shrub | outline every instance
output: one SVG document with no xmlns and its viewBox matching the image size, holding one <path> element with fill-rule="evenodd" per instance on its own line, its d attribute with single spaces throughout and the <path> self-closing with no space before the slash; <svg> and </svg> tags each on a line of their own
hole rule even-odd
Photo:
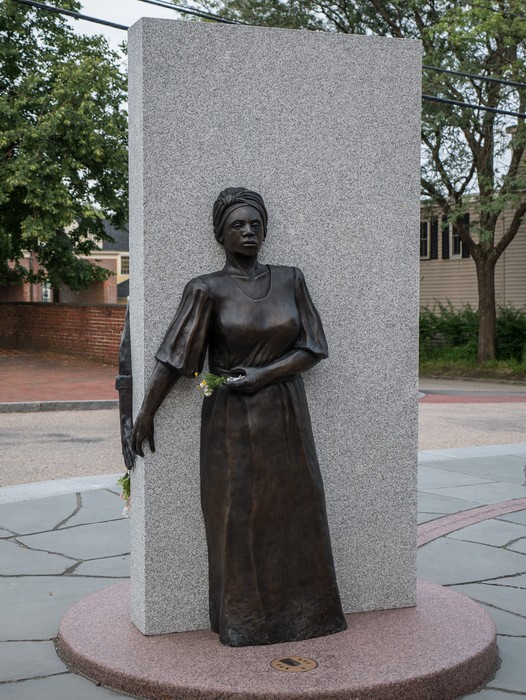
<svg viewBox="0 0 526 700">
<path fill-rule="evenodd" d="M 524 363 L 526 352 L 526 308 L 518 309 L 511 307 L 501 307 L 498 309 L 497 322 L 497 359 L 514 359 L 520 363 Z"/>
<path fill-rule="evenodd" d="M 440 360 L 452 362 L 462 361 L 476 362 L 478 337 L 479 314 L 469 304 L 457 309 L 449 302 L 445 304 L 437 303 L 436 309 L 423 308 L 420 313 L 420 356 L 422 360 Z M 526 368 L 526 307 L 520 309 L 502 306 L 497 309 L 497 360 L 502 361 L 512 360 Z"/>
<path fill-rule="evenodd" d="M 468 305 L 456 310 L 449 301 L 447 304 L 437 303 L 437 310 L 431 310 L 427 308 L 422 309 L 420 315 L 420 349 L 421 357 L 431 359 L 448 355 L 454 350 L 453 355 L 460 359 L 467 359 L 476 358 L 476 348 L 478 340 L 478 313 Z"/>
</svg>

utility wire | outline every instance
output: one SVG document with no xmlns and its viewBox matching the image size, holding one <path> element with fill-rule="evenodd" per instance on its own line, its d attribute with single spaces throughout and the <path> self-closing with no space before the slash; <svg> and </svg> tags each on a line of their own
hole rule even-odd
<svg viewBox="0 0 526 700">
<path fill-rule="evenodd" d="M 68 16 L 124 30 L 130 27 L 88 16 L 77 12 L 66 10 L 32 0 L 14 0 L 18 2 L 33 7 Z M 525 119 L 526 114 L 494 108 L 443 98 L 423 94 L 421 99 L 434 102 L 448 104 L 510 116 Z M 139 0 L 139 1 L 175 10 L 184 14 L 189 14 L 216 21 L 222 21 L 231 24 L 245 24 L 234 20 L 228 20 L 212 14 L 180 7 L 160 0 Z M 481 76 L 424 65 L 425 69 L 442 72 L 520 87 L 526 88 L 526 84 Z"/>
<path fill-rule="evenodd" d="M 193 10 L 175 5 L 165 0 L 140 0 L 138 1 L 169 9 L 176 10 L 184 14 L 192 14 L 196 16 L 215 20 L 216 21 L 227 22 L 231 24 L 236 24 L 247 25 L 247 23 L 237 20 L 226 19 L 214 14 L 197 10 Z M 483 81 L 501 84 L 521 88 L 526 88 L 526 83 L 512 81 L 500 78 L 485 76 L 459 71 L 431 66 L 424 64 L 422 67 L 427 70 L 461 76 Z"/>
<path fill-rule="evenodd" d="M 512 81 L 500 78 L 478 75 L 454 70 L 435 67 L 423 64 L 422 66 L 424 69 L 444 73 L 461 76 L 483 81 L 490 82 L 521 88 L 526 88 L 526 83 Z"/>
<path fill-rule="evenodd" d="M 205 19 L 209 19 L 218 22 L 232 24 L 246 24 L 246 23 L 236 20 L 225 18 L 215 14 L 183 7 L 167 2 L 160 0 L 138 0 L 141 2 L 169 9 L 175 10 L 183 14 L 193 15 Z"/>
<path fill-rule="evenodd" d="M 522 119 L 526 119 L 526 114 L 518 112 L 506 110 L 468 103 L 455 100 L 422 94 L 422 99 L 425 100 L 440 103 L 450 104 L 458 106 L 465 107 L 477 110 L 481 110 L 493 113 L 516 117 Z"/>
<path fill-rule="evenodd" d="M 126 30 L 130 27 L 109 21 L 96 18 L 73 11 L 34 1 L 35 0 L 15 0 L 15 1 L 28 6 L 48 11 L 54 13 L 61 14 L 111 27 L 124 30 Z"/>
</svg>

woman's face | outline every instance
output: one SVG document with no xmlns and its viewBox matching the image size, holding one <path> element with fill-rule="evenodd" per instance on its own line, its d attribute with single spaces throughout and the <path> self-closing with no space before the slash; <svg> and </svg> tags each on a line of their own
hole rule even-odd
<svg viewBox="0 0 526 700">
<path fill-rule="evenodd" d="M 226 219 L 219 239 L 222 243 L 226 251 L 236 254 L 250 257 L 258 254 L 259 250 L 264 239 L 264 227 L 259 213 L 257 209 L 249 205 L 244 205 L 233 210 Z"/>
</svg>

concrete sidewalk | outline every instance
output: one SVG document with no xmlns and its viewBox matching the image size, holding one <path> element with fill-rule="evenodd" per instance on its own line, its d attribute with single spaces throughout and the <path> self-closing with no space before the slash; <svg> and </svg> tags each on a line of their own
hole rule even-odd
<svg viewBox="0 0 526 700">
<path fill-rule="evenodd" d="M 0 698 L 7 700 L 52 700 L 61 699 L 92 700 L 124 697 L 69 672 L 55 653 L 53 642 L 62 614 L 81 597 L 128 577 L 129 547 L 128 521 L 123 516 L 115 475 L 89 477 L 0 488 L 0 636 Z M 526 696 L 526 488 L 525 483 L 526 443 L 451 450 L 432 450 L 420 453 L 419 517 L 421 539 L 429 541 L 418 550 L 419 578 L 452 587 L 480 602 L 494 619 L 499 633 L 500 668 L 484 688 L 469 697 L 485 700 L 507 700 Z"/>
</svg>

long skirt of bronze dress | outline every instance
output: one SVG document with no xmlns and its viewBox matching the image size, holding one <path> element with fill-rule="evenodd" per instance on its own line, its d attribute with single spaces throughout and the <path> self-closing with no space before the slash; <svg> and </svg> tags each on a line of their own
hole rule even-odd
<svg viewBox="0 0 526 700">
<path fill-rule="evenodd" d="M 245 395 L 226 389 L 219 389 L 203 404 L 201 450 L 201 494 L 208 544 L 211 627 L 220 634 L 220 641 L 231 646 L 257 645 L 299 640 L 326 635 L 346 629 L 334 572 L 322 482 L 314 445 L 308 409 L 302 379 L 297 377 L 269 386 L 253 395 Z"/>
<path fill-rule="evenodd" d="M 201 432 L 201 493 L 208 548 L 211 625 L 223 643 L 232 646 L 260 645 L 318 637 L 346 629 L 334 572 L 323 489 L 302 377 L 296 374 L 248 395 L 224 385 L 203 401 Z M 187 284 L 178 311 L 157 354 L 157 359 L 189 377 L 201 371 L 207 349 L 212 373 L 234 372 L 236 367 L 264 367 L 298 349 L 322 359 L 328 355 L 322 325 L 306 287 L 301 270 L 283 266 L 268 266 L 268 292 L 258 300 L 248 297 L 229 274 L 221 271 L 193 279 Z"/>
</svg>

